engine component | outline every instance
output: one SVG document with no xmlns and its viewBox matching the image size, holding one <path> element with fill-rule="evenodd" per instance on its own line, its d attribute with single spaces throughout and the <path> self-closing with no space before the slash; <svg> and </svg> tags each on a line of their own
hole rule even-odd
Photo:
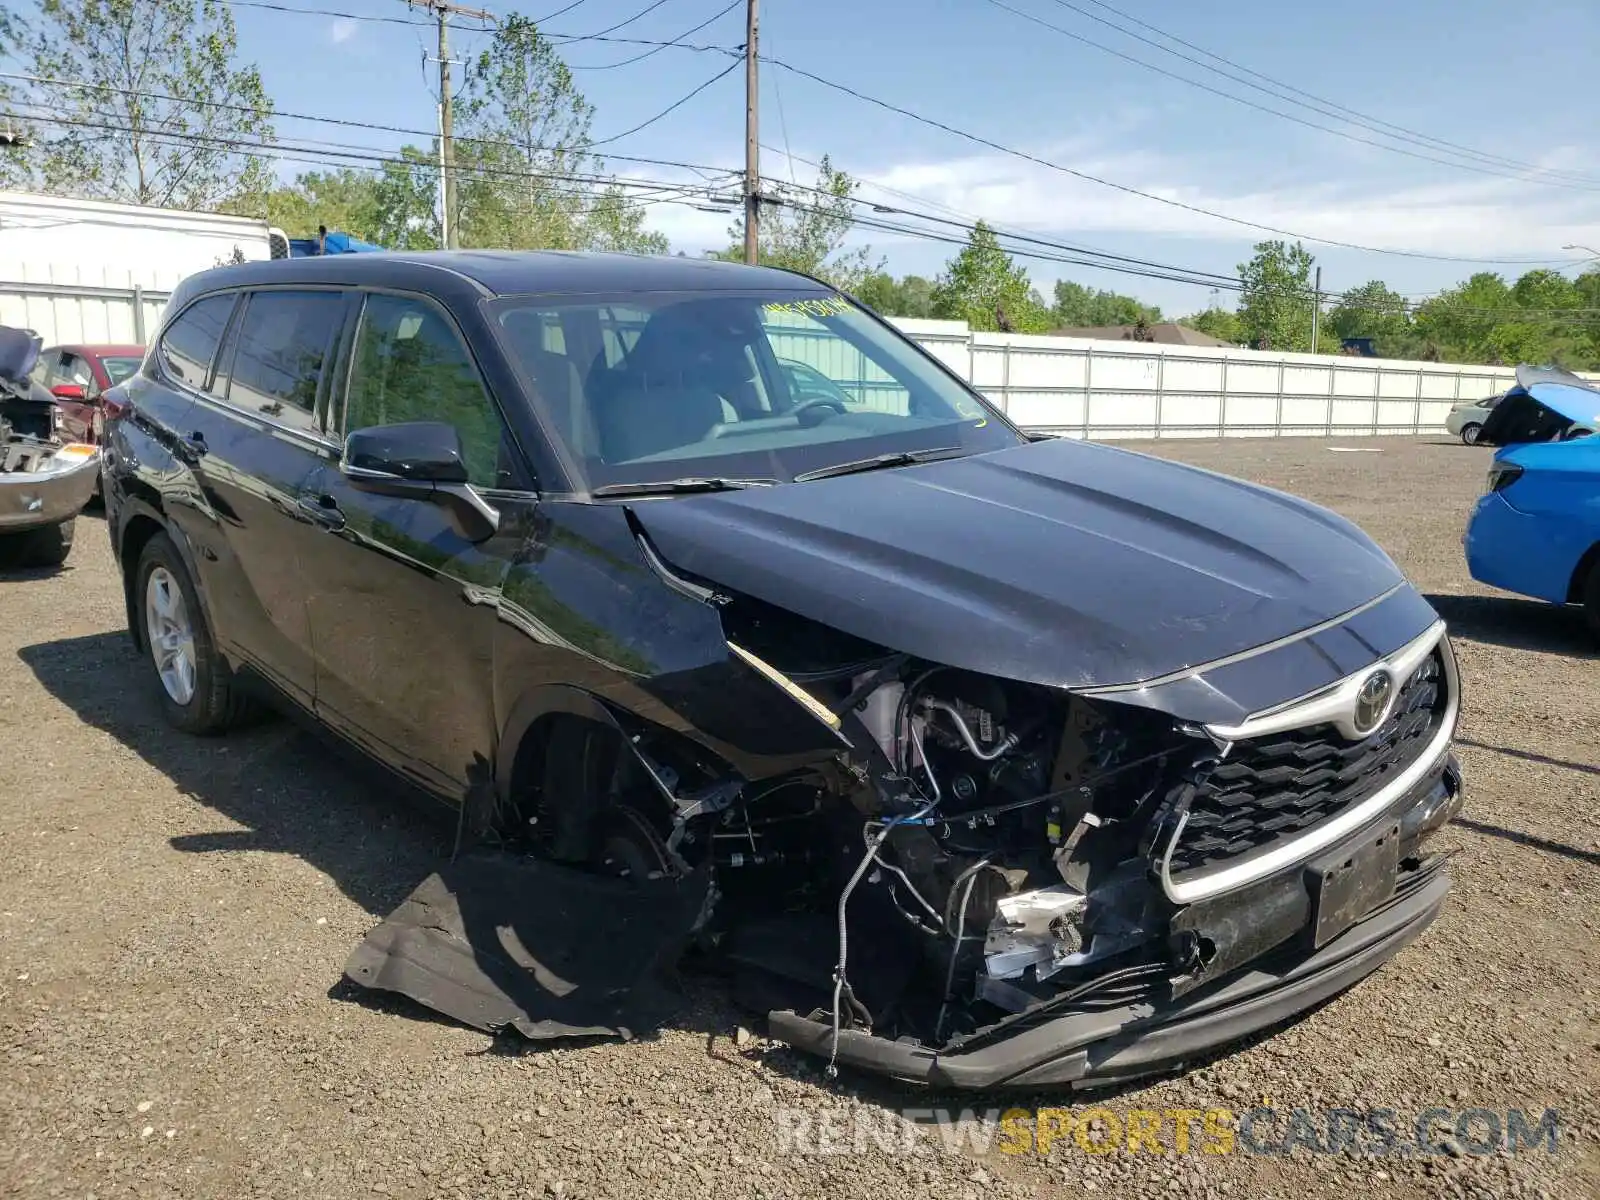
<svg viewBox="0 0 1600 1200">
<path fill-rule="evenodd" d="M 1028 966 L 1035 966 L 1037 977 L 1043 980 L 1071 963 L 1084 951 L 1084 919 L 1088 898 L 1083 892 L 1059 885 L 1003 897 L 997 902 L 995 916 L 989 927 L 984 946 L 986 972 L 992 979 L 1018 978 Z"/>
</svg>

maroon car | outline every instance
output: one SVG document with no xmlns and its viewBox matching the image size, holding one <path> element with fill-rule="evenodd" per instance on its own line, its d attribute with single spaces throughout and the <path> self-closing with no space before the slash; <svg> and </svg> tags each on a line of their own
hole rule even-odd
<svg viewBox="0 0 1600 1200">
<path fill-rule="evenodd" d="M 62 414 L 63 427 L 60 432 L 67 441 L 100 444 L 104 421 L 101 400 L 103 393 L 137 371 L 144 357 L 144 347 L 130 344 L 72 344 L 44 349 L 31 374 L 34 379 L 49 389 L 56 399 Z"/>
</svg>

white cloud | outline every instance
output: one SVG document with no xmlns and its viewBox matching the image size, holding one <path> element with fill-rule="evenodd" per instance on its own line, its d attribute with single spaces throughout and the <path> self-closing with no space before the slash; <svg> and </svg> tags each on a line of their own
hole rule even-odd
<svg viewBox="0 0 1600 1200">
<path fill-rule="evenodd" d="M 1198 176 L 1195 164 L 1146 153 L 1073 161 L 1076 168 L 1169 200 L 1308 236 L 1377 247 L 1481 258 L 1504 256 L 1562 258 L 1561 245 L 1600 238 L 1600 191 L 1565 190 L 1511 179 L 1487 178 L 1439 184 L 1395 184 L 1373 174 L 1333 184 L 1288 182 L 1270 187 L 1251 187 L 1248 180 L 1226 180 L 1209 184 L 1179 184 L 1174 179 Z M 941 161 L 906 162 L 864 176 L 864 183 L 892 189 L 1009 227 L 1059 235 L 1113 233 L 1237 240 L 1272 236 L 1268 233 L 1107 187 L 1013 157 L 994 154 Z M 1040 154 L 1061 163 L 1059 154 Z"/>
<path fill-rule="evenodd" d="M 329 38 L 333 44 L 342 44 L 354 37 L 359 27 L 357 21 L 347 18 L 339 18 L 334 21 L 329 28 Z"/>
</svg>

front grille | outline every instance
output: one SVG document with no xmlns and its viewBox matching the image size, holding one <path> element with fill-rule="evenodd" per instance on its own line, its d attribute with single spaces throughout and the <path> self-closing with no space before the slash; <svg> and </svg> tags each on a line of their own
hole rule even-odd
<svg viewBox="0 0 1600 1200">
<path fill-rule="evenodd" d="M 1237 742 L 1228 755 L 1196 790 L 1181 841 L 1172 854 L 1171 868 L 1174 875 L 1213 869 L 1296 836 L 1362 802 L 1421 755 L 1434 736 L 1447 708 L 1445 673 L 1437 648 L 1403 685 L 1388 720 L 1364 740 L 1351 743 L 1331 725 L 1316 725 Z"/>
</svg>

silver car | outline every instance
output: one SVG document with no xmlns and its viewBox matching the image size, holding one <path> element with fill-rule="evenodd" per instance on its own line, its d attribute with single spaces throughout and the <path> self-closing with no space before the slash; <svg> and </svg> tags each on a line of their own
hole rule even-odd
<svg viewBox="0 0 1600 1200">
<path fill-rule="evenodd" d="M 1466 444 L 1471 445 L 1476 443 L 1487 415 L 1502 399 L 1502 393 L 1473 401 L 1462 401 L 1453 406 L 1446 418 L 1446 428 L 1452 434 L 1458 436 Z"/>
</svg>

